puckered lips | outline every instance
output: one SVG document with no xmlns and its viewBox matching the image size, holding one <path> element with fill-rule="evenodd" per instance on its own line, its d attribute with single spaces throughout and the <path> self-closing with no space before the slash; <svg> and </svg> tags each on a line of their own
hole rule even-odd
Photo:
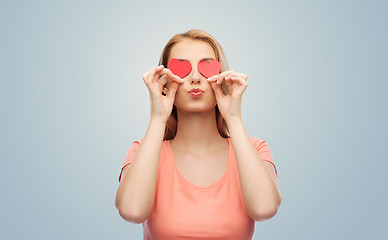
<svg viewBox="0 0 388 240">
<path fill-rule="evenodd" d="M 204 92 L 205 91 L 199 88 L 193 88 L 187 92 L 194 98 L 198 98 L 202 96 Z"/>
</svg>

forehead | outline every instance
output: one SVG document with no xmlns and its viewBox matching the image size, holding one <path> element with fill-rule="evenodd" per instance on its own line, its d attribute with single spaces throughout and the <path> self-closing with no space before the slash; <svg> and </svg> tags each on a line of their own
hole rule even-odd
<svg viewBox="0 0 388 240">
<path fill-rule="evenodd" d="M 211 57 L 215 59 L 216 59 L 214 50 L 213 49 L 210 44 L 206 43 L 205 41 L 188 39 L 185 39 L 175 44 L 171 50 L 169 58 L 170 59 L 172 58 L 185 59 L 193 61 L 199 60 L 205 58 Z"/>
</svg>

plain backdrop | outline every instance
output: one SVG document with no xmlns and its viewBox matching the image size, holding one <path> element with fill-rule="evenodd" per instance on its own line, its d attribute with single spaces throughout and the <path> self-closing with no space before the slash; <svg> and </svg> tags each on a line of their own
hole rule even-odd
<svg viewBox="0 0 388 240">
<path fill-rule="evenodd" d="M 150 116 L 150 98 L 141 76 L 158 62 L 163 47 L 173 35 L 195 28 L 202 29 L 215 37 L 224 49 L 231 68 L 248 75 L 248 87 L 243 95 L 242 108 L 243 122 L 248 135 L 266 140 L 271 149 L 278 171 L 278 180 L 283 200 L 276 217 L 263 222 L 256 222 L 255 239 L 386 239 L 387 191 L 387 111 L 388 27 L 387 1 L 275 1 L 0 1 L 0 79 L 1 133 L 0 202 L 0 239 L 142 239 L 142 226 L 124 221 L 119 215 L 114 204 L 120 170 L 130 144 L 143 137 L 147 129 Z"/>
</svg>

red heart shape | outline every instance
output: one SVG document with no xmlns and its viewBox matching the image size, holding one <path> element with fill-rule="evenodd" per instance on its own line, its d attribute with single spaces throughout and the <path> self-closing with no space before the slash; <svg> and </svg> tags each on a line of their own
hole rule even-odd
<svg viewBox="0 0 388 240">
<path fill-rule="evenodd" d="M 219 61 L 215 60 L 212 60 L 209 62 L 205 60 L 198 62 L 198 69 L 201 74 L 205 77 L 208 78 L 215 75 L 219 74 L 221 69 L 221 65 Z"/>
<path fill-rule="evenodd" d="M 191 67 L 192 69 L 190 62 L 186 60 L 182 60 L 182 61 L 175 58 L 172 58 L 168 63 L 168 67 L 173 74 L 179 76 L 180 78 L 184 78 L 185 77 L 191 72 Z"/>
</svg>

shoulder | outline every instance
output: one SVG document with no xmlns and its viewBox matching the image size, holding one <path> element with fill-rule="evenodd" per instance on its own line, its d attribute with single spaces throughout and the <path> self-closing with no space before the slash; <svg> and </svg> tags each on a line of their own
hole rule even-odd
<svg viewBox="0 0 388 240">
<path fill-rule="evenodd" d="M 255 148 L 259 155 L 265 163 L 268 168 L 271 172 L 273 171 L 274 172 L 273 177 L 275 180 L 277 177 L 277 171 L 270 148 L 265 140 L 255 137 L 250 137 L 251 140 L 254 145 Z"/>
<path fill-rule="evenodd" d="M 131 140 L 131 144 L 132 146 L 135 145 L 140 145 L 143 139 L 142 137 L 141 139 L 133 140 Z"/>
<path fill-rule="evenodd" d="M 132 150 L 137 150 L 140 146 L 142 142 L 144 137 L 141 138 L 136 140 L 131 140 L 131 143 L 129 149 Z M 162 145 L 162 149 L 167 147 L 170 142 L 170 140 L 163 140 Z"/>
<path fill-rule="evenodd" d="M 262 139 L 258 138 L 254 136 L 250 136 L 252 137 L 249 137 L 251 141 L 255 146 L 259 146 L 265 143 L 266 143 L 266 141 Z"/>
<path fill-rule="evenodd" d="M 136 140 L 132 140 L 131 139 L 132 143 L 141 144 L 142 140 L 143 142 L 144 137 L 141 138 Z M 169 142 L 171 140 L 163 140 L 164 145 L 165 144 Z"/>
<path fill-rule="evenodd" d="M 269 146 L 266 141 L 267 140 L 263 140 L 263 139 L 252 136 L 253 137 L 248 137 L 251 139 L 252 143 L 257 151 L 260 152 L 268 152 L 266 151 L 270 152 L 270 150 Z"/>
</svg>

